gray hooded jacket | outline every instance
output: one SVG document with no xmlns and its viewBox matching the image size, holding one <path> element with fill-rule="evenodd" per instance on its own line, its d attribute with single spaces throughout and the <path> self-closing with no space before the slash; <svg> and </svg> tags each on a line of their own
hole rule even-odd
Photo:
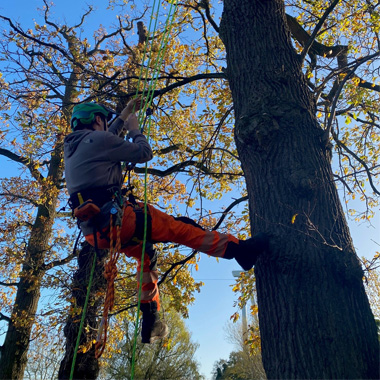
<svg viewBox="0 0 380 380">
<path fill-rule="evenodd" d="M 138 131 L 131 131 L 130 136 L 133 140 L 133 142 L 126 141 L 118 136 L 123 127 L 123 121 L 117 118 L 112 124 L 108 131 L 103 131 L 81 130 L 75 131 L 67 136 L 64 141 L 65 178 L 68 191 L 70 195 L 78 191 L 90 188 L 101 187 L 105 187 L 109 185 L 121 185 L 122 177 L 121 162 L 142 163 L 146 162 L 152 159 L 153 155 L 151 148 L 145 137 Z"/>
</svg>

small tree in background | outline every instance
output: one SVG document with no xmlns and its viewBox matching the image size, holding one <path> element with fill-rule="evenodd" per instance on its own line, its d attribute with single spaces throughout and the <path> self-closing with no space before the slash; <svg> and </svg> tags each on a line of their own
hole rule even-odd
<svg viewBox="0 0 380 380">
<path fill-rule="evenodd" d="M 135 375 L 135 379 L 152 379 L 150 380 L 178 379 L 201 380 L 198 364 L 194 356 L 198 347 L 197 343 L 192 342 L 191 336 L 179 314 L 175 312 L 169 311 L 164 313 L 164 318 L 169 328 L 169 334 L 164 341 L 149 345 L 140 343 L 140 333 L 141 325 L 138 333 L 136 350 Z M 131 372 L 135 326 L 134 321 L 135 315 L 130 315 L 130 320 L 125 320 L 121 321 L 120 325 L 115 324 L 111 328 L 123 331 L 122 339 L 113 345 L 109 345 L 103 361 L 104 366 L 101 373 L 101 379 L 110 380 L 123 380 L 129 377 Z"/>
</svg>

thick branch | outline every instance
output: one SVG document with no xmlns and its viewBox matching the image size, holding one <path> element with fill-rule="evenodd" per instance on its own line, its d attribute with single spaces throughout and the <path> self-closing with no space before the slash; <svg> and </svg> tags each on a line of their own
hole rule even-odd
<svg viewBox="0 0 380 380">
<path fill-rule="evenodd" d="M 4 320 L 9 323 L 11 322 L 11 318 L 9 318 L 9 317 L 5 315 L 0 312 L 0 321 L 3 320 Z M 3 347 L 2 345 L 1 348 Z"/>
<path fill-rule="evenodd" d="M 348 70 L 348 60 L 347 56 L 348 52 L 348 46 L 343 45 L 329 46 L 324 45 L 314 40 L 315 39 L 315 35 L 310 36 L 308 32 L 305 31 L 295 18 L 287 14 L 286 17 L 288 25 L 292 35 L 304 48 L 303 52 L 301 53 L 301 57 L 309 53 L 329 58 L 337 58 L 338 66 L 339 69 L 332 75 L 342 73 Z M 357 86 L 364 88 L 380 92 L 380 86 L 370 82 L 363 80 L 359 76 L 353 75 L 361 80 Z M 336 5 L 337 0 L 325 11 L 327 12 L 331 12 L 330 8 Z M 375 53 L 374 55 L 368 56 L 372 59 L 379 54 Z M 318 25 L 315 31 L 317 31 Z M 335 90 L 333 94 L 335 95 Z"/>
<path fill-rule="evenodd" d="M 334 0 L 334 1 L 327 9 L 323 15 L 320 19 L 308 41 L 307 41 L 301 54 L 301 60 L 303 61 L 309 50 L 311 46 L 315 43 L 315 39 L 317 35 L 321 28 L 322 28 L 323 24 L 328 16 L 334 9 L 337 4 L 338 4 L 339 0 Z"/>
<path fill-rule="evenodd" d="M 337 45 L 332 47 L 324 45 L 314 40 L 311 40 L 311 37 L 308 32 L 305 31 L 295 18 L 287 14 L 286 15 L 286 19 L 292 35 L 303 47 L 306 47 L 310 40 L 312 42 L 310 47 L 308 50 L 315 54 L 329 58 L 333 58 L 338 56 L 343 55 L 347 56 L 348 47 L 343 45 Z"/>
<path fill-rule="evenodd" d="M 20 284 L 18 283 L 10 283 L 0 282 L 0 286 L 12 287 L 16 287 Z"/>
<path fill-rule="evenodd" d="M 147 173 L 153 175 L 160 177 L 164 177 L 175 173 L 183 171 L 183 169 L 189 166 L 194 166 L 200 170 L 204 173 L 210 175 L 218 176 L 223 175 L 237 176 L 241 176 L 243 174 L 229 173 L 215 173 L 211 171 L 205 166 L 201 163 L 197 161 L 191 160 L 179 163 L 165 170 L 161 170 L 152 168 L 147 168 Z M 134 170 L 137 173 L 145 173 L 145 168 L 141 168 L 135 167 Z"/>
<path fill-rule="evenodd" d="M 169 168 L 165 170 L 161 170 L 152 168 L 148 168 L 148 173 L 154 175 L 161 177 L 164 177 L 170 175 L 174 173 L 183 171 L 183 169 L 190 166 L 194 166 L 201 170 L 202 171 L 207 174 L 212 174 L 207 167 L 203 166 L 200 162 L 192 160 L 187 161 L 176 164 Z M 142 171 L 145 172 L 145 169 L 142 168 Z M 134 171 L 138 172 L 136 169 Z"/>
<path fill-rule="evenodd" d="M 2 155 L 14 161 L 15 162 L 20 163 L 26 166 L 29 170 L 33 177 L 34 178 L 39 181 L 42 181 L 44 177 L 41 174 L 36 168 L 35 170 L 35 164 L 29 159 L 18 155 L 6 149 L 0 148 L 0 155 Z"/>
<path fill-rule="evenodd" d="M 179 78 L 177 77 L 173 79 L 180 79 L 181 81 L 172 84 L 162 89 L 158 90 L 155 91 L 153 97 L 156 97 L 164 94 L 168 92 L 173 91 L 172 90 L 185 85 L 192 82 L 203 79 L 227 79 L 226 75 L 223 73 L 206 73 L 202 74 L 198 74 L 187 78 L 181 77 Z"/>
<path fill-rule="evenodd" d="M 148 36 L 148 32 L 147 29 L 142 21 L 139 21 L 137 24 L 137 33 L 139 37 L 139 39 L 138 43 L 144 45 L 147 40 Z"/>
<path fill-rule="evenodd" d="M 36 201 L 32 199 L 25 196 L 21 196 L 21 195 L 8 192 L 4 193 L 0 193 L 0 197 L 7 197 L 16 199 L 20 199 L 25 200 L 30 203 L 34 205 L 36 207 L 40 206 L 39 205 Z"/>
<path fill-rule="evenodd" d="M 187 78 L 170 75 L 157 78 L 157 80 L 167 79 L 168 78 L 173 79 L 178 81 L 170 85 L 159 90 L 155 90 L 153 94 L 153 98 L 160 96 L 182 86 L 195 81 L 205 79 L 228 79 L 224 73 L 205 73 L 201 74 L 198 74 Z M 136 96 L 136 91 L 128 93 L 120 91 L 113 93 L 112 91 L 116 89 L 122 83 L 129 80 L 134 79 L 139 79 L 139 77 L 131 75 L 126 77 L 120 78 L 116 83 L 112 84 L 112 88 L 108 92 L 109 96 L 115 98 L 120 98 L 121 96 L 127 99 Z M 95 95 L 87 97 L 85 101 L 90 101 L 98 96 L 96 93 Z M 146 78 L 147 82 L 153 79 L 151 78 Z M 142 90 L 139 94 L 143 94 Z"/>
<path fill-rule="evenodd" d="M 47 271 L 55 267 L 64 265 L 68 263 L 73 259 L 79 255 L 75 254 L 77 253 L 75 252 L 71 254 L 67 256 L 67 257 L 60 260 L 56 260 L 49 263 L 43 265 L 43 270 Z"/>
</svg>

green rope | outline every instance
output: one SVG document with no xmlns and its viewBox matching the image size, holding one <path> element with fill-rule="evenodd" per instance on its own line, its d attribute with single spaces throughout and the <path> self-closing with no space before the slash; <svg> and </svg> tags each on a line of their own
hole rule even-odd
<svg viewBox="0 0 380 380">
<path fill-rule="evenodd" d="M 138 293 L 137 316 L 136 314 L 134 337 L 134 341 L 132 353 L 131 380 L 135 379 L 134 378 L 135 366 L 135 359 L 137 343 L 137 338 L 139 322 L 139 316 L 141 301 L 142 286 L 144 258 L 146 242 L 146 231 L 147 227 L 146 210 L 146 204 L 147 170 L 145 170 L 144 187 L 144 230 L 142 250 Z M 155 25 L 153 29 L 153 33 L 155 32 L 157 24 L 158 18 L 158 13 L 160 6 L 160 1 L 158 1 L 158 6 L 155 12 L 156 4 L 156 0 L 154 2 L 152 9 L 152 13 L 150 19 L 146 43 L 145 43 L 143 59 L 142 61 L 136 95 L 137 96 L 140 91 L 141 78 L 143 74 L 145 60 L 149 38 L 151 34 L 151 30 L 152 22 L 154 18 L 154 14 L 156 13 L 156 20 Z M 149 57 L 147 65 L 147 69 L 145 74 L 143 90 L 142 93 L 143 97 L 146 90 L 148 77 L 148 71 L 150 64 L 152 56 L 152 45 L 151 43 Z M 140 109 L 138 118 L 139 123 L 146 107 L 143 107 L 143 110 Z M 150 132 L 150 121 L 151 117 L 149 115 L 148 132 L 148 137 Z M 147 168 L 147 165 L 144 166 Z"/>
<path fill-rule="evenodd" d="M 95 269 L 97 255 L 95 251 L 94 254 L 93 261 L 91 269 L 89 282 L 88 284 L 86 297 L 82 312 L 81 320 L 78 334 L 74 351 L 73 359 L 71 369 L 70 375 L 69 379 L 72 380 L 73 378 L 76 360 L 80 342 L 80 338 L 83 328 L 85 318 L 89 299 L 91 286 L 92 286 L 93 277 Z"/>
<path fill-rule="evenodd" d="M 155 90 L 158 80 L 159 70 L 162 65 L 163 58 L 165 54 L 169 39 L 173 23 L 177 5 L 177 0 L 173 0 L 170 2 L 170 6 L 166 20 L 163 37 L 161 39 L 160 46 L 158 50 L 159 52 L 156 58 L 153 69 L 152 82 L 148 89 L 146 96 L 147 100 L 144 107 L 141 111 L 139 115 L 139 123 L 141 124 L 145 113 L 147 108 L 151 106 Z M 148 65 L 146 72 L 146 78 L 148 71 L 149 67 Z M 152 51 L 152 44 L 151 49 Z"/>
<path fill-rule="evenodd" d="M 153 28 L 153 33 L 154 33 L 157 27 L 158 18 L 158 14 L 160 6 L 160 2 L 158 2 L 158 6 L 156 12 L 155 10 L 156 4 L 156 0 L 154 0 L 152 11 L 150 18 L 146 42 L 144 46 L 144 49 L 142 63 L 140 68 L 140 72 L 136 91 L 136 97 L 137 97 L 140 91 L 140 87 L 141 79 L 143 75 L 144 67 L 144 63 L 146 59 L 147 50 L 149 38 L 151 34 L 151 30 L 153 19 L 156 19 L 155 24 Z M 149 68 L 152 56 L 152 43 L 150 46 L 150 53 L 147 64 L 147 68 L 143 84 L 142 96 L 144 94 L 146 90 L 148 78 L 147 79 L 148 72 L 148 68 Z M 139 112 L 139 121 L 142 121 L 140 120 L 141 114 L 141 109 Z M 134 112 L 135 110 L 135 105 L 133 111 Z"/>
<path fill-rule="evenodd" d="M 153 81 L 153 85 L 149 86 L 147 93 L 147 99 L 143 108 L 139 114 L 139 121 L 142 122 L 143 115 L 145 114 L 146 110 L 151 104 L 158 79 L 159 68 L 161 67 L 163 58 L 167 47 L 177 5 L 177 0 L 171 2 L 171 4 L 166 21 L 164 37 L 161 40 L 161 44 L 154 67 Z M 142 250 L 140 270 L 140 274 L 138 294 L 137 316 L 136 317 L 134 337 L 134 342 L 132 354 L 131 379 L 132 380 L 134 379 L 135 364 L 135 357 L 136 351 L 139 320 L 139 316 L 141 300 L 144 258 L 146 245 L 147 231 L 147 181 L 148 175 L 147 171 L 148 167 L 147 163 L 145 164 L 144 183 L 144 230 Z M 149 117 L 147 132 L 147 140 L 149 141 L 151 126 L 151 117 Z M 149 65 L 148 63 L 145 78 L 145 82 L 146 82 L 148 74 Z M 149 63 L 152 55 L 150 54 Z M 156 25 L 157 21 L 158 17 L 156 17 Z M 152 44 L 151 46 L 151 52 L 152 54 Z M 174 4 L 174 10 L 173 11 L 173 3 Z M 148 37 L 150 34 L 148 31 Z M 145 92 L 145 86 L 144 88 L 144 94 Z"/>
</svg>

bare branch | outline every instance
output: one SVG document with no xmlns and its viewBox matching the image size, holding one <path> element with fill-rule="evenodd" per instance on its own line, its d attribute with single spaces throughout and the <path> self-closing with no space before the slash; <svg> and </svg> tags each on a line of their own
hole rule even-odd
<svg viewBox="0 0 380 380">
<path fill-rule="evenodd" d="M 190 255 L 179 261 L 172 264 L 168 270 L 164 273 L 163 274 L 158 282 L 158 286 L 162 284 L 170 273 L 172 273 L 170 272 L 176 268 L 176 267 L 181 266 L 178 270 L 180 269 L 190 260 L 199 252 L 195 250 L 190 254 Z"/>
<path fill-rule="evenodd" d="M 75 25 L 68 30 L 70 31 L 76 29 L 82 26 L 85 21 L 86 17 L 93 11 L 93 6 L 89 5 L 91 6 L 88 6 L 88 11 L 84 13 L 81 17 L 81 18 L 80 22 L 76 25 Z"/>
<path fill-rule="evenodd" d="M 367 174 L 370 185 L 373 191 L 378 195 L 380 195 L 380 193 L 377 189 L 373 183 L 372 179 L 372 175 L 369 168 L 368 167 L 364 160 L 363 160 L 343 143 L 340 141 L 336 133 L 332 130 L 331 129 L 331 134 L 334 140 L 337 144 L 337 145 L 341 147 L 361 164 L 365 170 Z"/>
<path fill-rule="evenodd" d="M 345 180 L 343 176 L 340 176 L 336 174 L 333 174 L 333 175 L 336 179 L 340 181 L 347 190 L 349 194 L 352 194 L 353 192 Z"/>
<path fill-rule="evenodd" d="M 234 154 L 230 151 L 226 149 L 217 147 L 205 148 L 201 151 L 199 152 L 195 152 L 187 146 L 183 148 L 186 152 L 195 156 L 202 154 L 203 151 L 208 150 L 217 151 L 221 151 L 226 153 L 232 156 L 234 159 L 239 160 L 239 157 Z M 169 146 L 155 151 L 154 154 L 157 155 L 164 155 L 180 149 L 184 145 L 180 144 L 175 144 L 170 146 Z"/>
<path fill-rule="evenodd" d="M 129 47 L 126 43 L 124 38 L 123 31 L 128 31 L 132 29 L 134 21 L 139 19 L 133 19 L 128 26 L 123 26 L 122 23 L 121 19 L 119 17 L 119 25 L 120 27 L 112 33 L 103 35 L 96 43 L 94 49 L 88 52 L 88 56 L 90 56 L 99 51 L 99 46 L 100 46 L 102 42 L 115 36 L 119 34 L 122 38 L 124 43 L 132 53 L 134 57 L 135 53 Z"/>
<path fill-rule="evenodd" d="M 0 15 L 0 18 L 6 21 L 7 21 L 14 31 L 26 38 L 42 46 L 48 47 L 53 49 L 54 50 L 58 51 L 70 61 L 73 62 L 72 58 L 70 57 L 66 51 L 57 45 L 45 42 L 27 34 L 17 26 L 14 24 L 10 18 Z"/>
<path fill-rule="evenodd" d="M 228 206 L 223 212 L 221 217 L 212 230 L 216 230 L 219 228 L 223 221 L 226 217 L 228 213 L 229 212 L 237 205 L 247 200 L 248 200 L 248 196 L 245 196 L 238 199 L 237 199 Z"/>
<path fill-rule="evenodd" d="M 344 45 L 328 46 L 322 44 L 316 41 L 315 40 L 314 32 L 319 31 L 317 29 L 320 24 L 319 22 L 311 37 L 298 22 L 295 18 L 287 14 L 286 15 L 286 20 L 293 37 L 304 47 L 304 49 L 300 56 L 304 59 L 305 55 L 309 53 L 311 56 L 316 55 L 328 58 L 337 58 L 338 66 L 338 70 L 333 70 L 319 87 L 319 88 L 323 88 L 325 83 L 334 76 L 348 71 L 350 65 L 356 64 L 354 62 L 349 65 L 347 61 L 348 47 Z M 380 85 L 366 81 L 355 75 L 352 76 L 360 79 L 358 86 L 364 88 L 380 92 Z M 335 83 L 331 92 L 330 99 L 335 95 L 338 87 L 338 83 Z M 375 53 L 367 58 L 367 61 L 376 57 L 379 53 Z M 331 7 L 336 5 L 337 0 L 325 11 L 327 12 L 331 12 Z"/>
<path fill-rule="evenodd" d="M 48 19 L 50 8 L 50 6 L 47 0 L 43 0 L 44 3 L 46 8 L 45 7 L 44 17 L 46 24 L 47 24 L 53 27 L 57 32 L 59 31 L 59 27 L 54 23 L 52 22 Z"/>
<path fill-rule="evenodd" d="M 335 115 L 336 107 L 341 91 L 342 91 L 344 86 L 349 79 L 353 76 L 357 68 L 364 63 L 380 55 L 380 52 L 378 52 L 363 58 L 357 60 L 353 68 L 348 72 L 339 85 L 339 86 L 334 97 L 334 99 L 331 107 L 330 114 L 327 125 L 326 129 L 329 134 L 332 128 L 332 123 L 335 118 Z"/>
<path fill-rule="evenodd" d="M 202 0 L 198 5 L 205 9 L 207 19 L 213 27 L 216 32 L 219 33 L 219 28 L 215 21 L 214 20 L 211 15 L 210 9 L 210 5 L 209 0 Z"/>
<path fill-rule="evenodd" d="M 65 84 L 67 83 L 67 80 L 62 74 L 56 67 L 51 59 L 49 59 L 46 55 L 41 52 L 28 51 L 24 51 L 30 56 L 40 56 L 47 63 L 49 67 L 51 67 L 54 74 Z M 58 91 L 55 86 L 49 85 L 44 79 L 43 84 L 50 88 L 58 97 L 58 98 L 62 99 L 63 97 Z"/>
</svg>

